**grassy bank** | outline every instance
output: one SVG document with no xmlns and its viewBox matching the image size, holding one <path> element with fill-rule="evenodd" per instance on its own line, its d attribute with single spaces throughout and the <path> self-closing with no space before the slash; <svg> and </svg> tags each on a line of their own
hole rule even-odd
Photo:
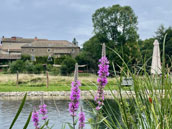
<svg viewBox="0 0 172 129">
<path fill-rule="evenodd" d="M 42 74 L 38 75 L 34 74 L 19 74 L 19 82 L 18 80 L 19 85 L 17 87 L 16 82 L 16 74 L 0 74 L 0 92 L 5 92 L 24 91 L 69 91 L 70 89 L 70 85 L 73 80 L 73 77 L 67 76 L 55 76 L 49 75 L 49 86 L 47 89 L 46 84 L 46 75 Z M 82 86 L 79 88 L 82 90 L 96 90 L 97 88 L 96 83 L 97 85 L 97 76 L 95 75 L 90 75 L 86 76 L 83 76 L 79 77 L 80 82 L 81 80 Z M 108 86 L 109 86 L 113 89 L 118 89 L 116 83 L 115 78 L 109 78 L 109 81 Z M 108 87 L 106 87 L 105 90 L 108 90 Z"/>
</svg>

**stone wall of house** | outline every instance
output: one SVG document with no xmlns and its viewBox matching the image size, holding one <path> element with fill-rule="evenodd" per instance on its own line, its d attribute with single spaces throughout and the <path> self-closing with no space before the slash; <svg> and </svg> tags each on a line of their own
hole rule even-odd
<svg viewBox="0 0 172 129">
<path fill-rule="evenodd" d="M 80 51 L 79 47 L 77 48 L 32 48 L 26 47 L 28 48 L 22 47 L 22 50 L 21 51 L 23 55 L 39 56 L 47 56 L 52 55 L 50 56 L 60 57 L 62 55 L 72 55 L 72 57 L 76 57 L 74 56 L 78 55 L 79 51 Z"/>
</svg>

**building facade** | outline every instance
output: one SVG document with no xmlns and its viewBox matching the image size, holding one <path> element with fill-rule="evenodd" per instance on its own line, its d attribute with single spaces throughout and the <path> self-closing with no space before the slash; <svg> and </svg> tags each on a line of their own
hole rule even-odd
<svg viewBox="0 0 172 129">
<path fill-rule="evenodd" d="M 15 60 L 20 59 L 22 54 L 24 55 L 37 56 L 48 56 L 59 57 L 63 55 L 70 55 L 73 57 L 74 57 L 79 53 L 80 49 L 78 46 L 68 41 L 64 40 L 56 40 L 40 39 L 36 38 L 38 37 L 32 38 L 26 38 L 16 37 L 6 38 L 3 36 L 1 40 L 0 51 L 0 60 Z"/>
<path fill-rule="evenodd" d="M 37 56 L 48 56 L 59 57 L 63 55 L 71 55 L 73 57 L 77 56 L 80 50 L 80 47 L 79 47 L 72 43 L 68 41 L 64 40 L 48 40 L 46 41 L 35 41 L 30 44 L 27 44 L 21 47 L 22 52 L 20 52 L 24 55 Z"/>
</svg>

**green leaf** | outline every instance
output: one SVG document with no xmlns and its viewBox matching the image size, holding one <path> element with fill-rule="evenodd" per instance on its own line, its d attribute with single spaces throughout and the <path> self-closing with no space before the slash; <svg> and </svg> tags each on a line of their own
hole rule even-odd
<svg viewBox="0 0 172 129">
<path fill-rule="evenodd" d="M 67 123 L 70 128 L 70 129 L 74 129 L 72 125 L 69 123 Z"/>
<path fill-rule="evenodd" d="M 53 125 L 49 128 L 51 129 L 55 126 Z M 64 129 L 65 129 L 65 128 L 64 127 Z"/>
<path fill-rule="evenodd" d="M 65 129 L 66 128 L 66 124 L 62 124 L 61 129 Z"/>
<path fill-rule="evenodd" d="M 75 126 L 77 124 L 78 120 L 77 118 L 74 122 Z"/>
<path fill-rule="evenodd" d="M 47 125 L 48 125 L 49 121 L 48 119 L 42 126 L 42 127 L 39 128 L 42 129 Z"/>
<path fill-rule="evenodd" d="M 11 124 L 9 129 L 12 129 L 13 126 L 18 118 L 18 117 L 20 114 L 25 103 L 27 95 L 27 93 L 26 93 L 19 108 L 16 114 L 16 115 L 13 120 Z"/>
<path fill-rule="evenodd" d="M 32 112 L 30 112 L 29 116 L 26 122 L 24 127 L 23 128 L 23 129 L 27 129 L 28 126 L 32 115 Z"/>
</svg>

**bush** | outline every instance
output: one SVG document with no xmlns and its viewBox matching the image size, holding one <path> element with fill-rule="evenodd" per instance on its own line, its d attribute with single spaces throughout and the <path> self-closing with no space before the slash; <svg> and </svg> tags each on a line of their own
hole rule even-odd
<svg viewBox="0 0 172 129">
<path fill-rule="evenodd" d="M 16 73 L 18 71 L 19 72 L 23 72 L 25 68 L 25 64 L 22 60 L 18 60 L 13 62 L 12 62 L 9 67 L 10 67 L 10 72 L 12 73 Z"/>
<path fill-rule="evenodd" d="M 36 64 L 53 64 L 54 62 L 54 58 L 52 56 L 50 61 L 48 58 L 48 56 L 38 56 L 40 57 L 36 57 Z"/>
<path fill-rule="evenodd" d="M 68 57 L 70 56 L 60 56 L 62 57 L 58 57 L 54 59 L 54 63 L 57 64 L 61 65 L 64 60 Z"/>
<path fill-rule="evenodd" d="M 25 69 L 24 70 L 28 73 L 34 73 L 34 67 L 35 67 L 33 63 L 34 62 L 31 62 L 27 60 L 25 63 Z"/>
<path fill-rule="evenodd" d="M 39 64 L 47 64 L 48 56 L 38 56 L 40 57 L 36 57 L 36 63 Z"/>
<path fill-rule="evenodd" d="M 59 75 L 60 73 L 60 69 L 56 67 L 53 67 L 53 66 L 49 64 L 48 66 L 47 64 L 47 69 L 51 74 L 55 75 Z"/>
<path fill-rule="evenodd" d="M 74 70 L 75 65 L 76 61 L 76 60 L 71 57 L 67 57 L 62 63 L 60 70 L 60 71 L 62 75 L 66 75 L 71 74 Z"/>
<path fill-rule="evenodd" d="M 33 70 L 35 74 L 39 74 L 43 71 L 45 71 L 45 70 L 42 64 L 35 64 L 34 69 Z"/>
<path fill-rule="evenodd" d="M 30 55 L 22 55 L 21 58 L 21 60 L 25 62 L 26 61 L 30 61 L 31 59 Z"/>
</svg>

